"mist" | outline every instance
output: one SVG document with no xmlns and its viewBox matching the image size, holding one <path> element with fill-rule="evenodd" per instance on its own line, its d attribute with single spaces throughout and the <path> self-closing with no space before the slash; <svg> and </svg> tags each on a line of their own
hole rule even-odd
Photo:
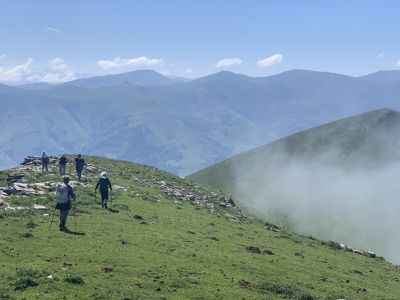
<svg viewBox="0 0 400 300">
<path fill-rule="evenodd" d="M 381 163 L 379 155 L 370 155 L 364 156 L 360 153 L 354 153 L 350 156 L 344 156 L 342 149 L 331 149 L 322 154 L 310 157 L 300 156 L 296 157 L 288 153 L 283 147 L 266 154 L 263 159 L 256 155 L 249 160 L 245 160 L 236 165 L 235 180 L 235 193 L 241 203 L 254 213 L 266 220 L 285 225 L 297 232 L 317 237 L 323 240 L 333 240 L 351 247 L 373 252 L 394 263 L 400 264 L 400 236 L 398 232 L 400 227 L 400 162 L 396 159 L 389 162 Z"/>
</svg>

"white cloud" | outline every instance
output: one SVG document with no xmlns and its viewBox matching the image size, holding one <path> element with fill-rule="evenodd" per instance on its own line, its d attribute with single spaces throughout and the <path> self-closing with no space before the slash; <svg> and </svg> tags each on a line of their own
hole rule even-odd
<svg viewBox="0 0 400 300">
<path fill-rule="evenodd" d="M 61 30 L 57 28 L 51 27 L 44 27 L 43 30 L 43 32 L 47 33 L 48 32 L 61 32 Z"/>
<path fill-rule="evenodd" d="M 112 60 L 101 60 L 96 63 L 97 66 L 105 70 L 114 69 L 112 68 L 134 67 L 139 67 L 160 66 L 164 64 L 164 60 L 161 58 L 149 58 L 145 56 L 141 56 L 139 57 L 125 59 L 118 57 L 117 57 Z"/>
<path fill-rule="evenodd" d="M 395 66 L 400 66 L 400 59 L 398 59 L 395 64 L 397 65 Z"/>
<path fill-rule="evenodd" d="M 0 60 L 6 57 L 6 55 L 4 54 L 0 54 Z"/>
<path fill-rule="evenodd" d="M 76 75 L 66 63 L 60 58 L 56 58 L 49 60 L 49 68 L 40 68 L 34 67 L 34 62 L 32 58 L 29 58 L 27 61 L 18 65 L 9 67 L 0 67 L 0 81 L 6 83 L 17 84 L 31 82 L 40 82 L 59 83 L 68 81 L 76 79 Z"/>
<path fill-rule="evenodd" d="M 386 53 L 384 52 L 379 53 L 376 57 L 376 58 L 381 59 L 385 57 L 386 55 Z"/>
<path fill-rule="evenodd" d="M 42 76 L 38 81 L 46 82 L 51 83 L 60 83 L 70 81 L 76 79 L 76 75 L 75 74 L 67 64 L 60 58 L 54 58 L 49 61 L 50 71 Z"/>
<path fill-rule="evenodd" d="M 217 64 L 216 63 L 215 68 L 222 68 L 234 66 L 239 65 L 242 63 L 242 60 L 238 58 L 225 58 L 220 60 L 219 60 Z"/>
<path fill-rule="evenodd" d="M 31 58 L 27 58 L 29 59 L 25 62 L 15 66 L 9 67 L 0 67 L 0 81 L 5 82 L 15 83 L 18 82 L 23 81 L 31 74 L 33 65 L 33 59 Z"/>
<path fill-rule="evenodd" d="M 278 53 L 269 57 L 262 59 L 258 61 L 257 62 L 257 66 L 262 67 L 268 67 L 279 64 L 283 62 L 283 55 Z"/>
<path fill-rule="evenodd" d="M 194 70 L 192 69 L 186 69 L 185 72 L 186 74 L 190 74 L 194 72 Z"/>
</svg>

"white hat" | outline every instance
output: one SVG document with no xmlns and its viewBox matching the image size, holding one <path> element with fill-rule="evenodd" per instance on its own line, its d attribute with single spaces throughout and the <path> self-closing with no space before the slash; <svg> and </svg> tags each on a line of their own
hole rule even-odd
<svg viewBox="0 0 400 300">
<path fill-rule="evenodd" d="M 101 177 L 107 177 L 107 173 L 105 171 L 101 173 Z"/>
</svg>

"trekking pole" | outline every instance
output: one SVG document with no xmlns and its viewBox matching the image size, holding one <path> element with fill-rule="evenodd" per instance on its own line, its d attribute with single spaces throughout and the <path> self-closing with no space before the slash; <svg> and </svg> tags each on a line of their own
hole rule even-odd
<svg viewBox="0 0 400 300">
<path fill-rule="evenodd" d="M 75 232 L 76 230 L 77 225 L 76 220 L 76 209 L 75 204 L 76 206 L 75 201 L 76 201 L 75 199 L 73 207 L 74 213 L 74 220 Z"/>
<path fill-rule="evenodd" d="M 54 209 L 53 212 L 50 224 L 49 225 L 49 231 L 50 229 L 54 219 L 56 209 Z"/>
</svg>

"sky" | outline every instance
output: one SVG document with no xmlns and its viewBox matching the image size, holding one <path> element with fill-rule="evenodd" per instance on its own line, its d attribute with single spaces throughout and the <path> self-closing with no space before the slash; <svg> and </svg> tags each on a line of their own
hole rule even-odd
<svg viewBox="0 0 400 300">
<path fill-rule="evenodd" d="M 293 69 L 303 69 L 332 72 L 355 76 L 363 75 L 381 70 L 400 69 L 400 41 L 399 37 L 400 19 L 400 1 L 338 0 L 333 1 L 243 0 L 167 0 L 126 1 L 64 0 L 56 1 L 0 0 L 0 82 L 12 84 L 42 81 L 56 83 L 86 76 L 119 73 L 141 69 L 153 69 L 165 75 L 194 78 L 225 70 L 252 76 L 267 76 Z"/>
</svg>

